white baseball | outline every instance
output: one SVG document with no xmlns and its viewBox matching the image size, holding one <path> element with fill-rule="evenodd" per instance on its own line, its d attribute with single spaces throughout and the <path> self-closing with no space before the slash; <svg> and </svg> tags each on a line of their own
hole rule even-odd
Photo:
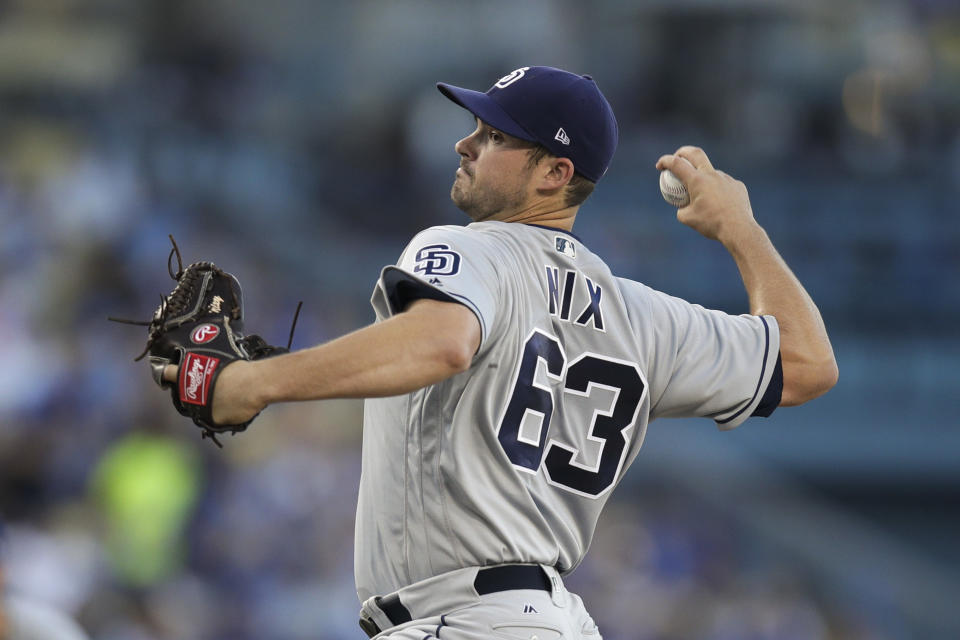
<svg viewBox="0 0 960 640">
<path fill-rule="evenodd" d="M 663 170 L 660 175 L 659 183 L 662 197 L 670 204 L 678 208 L 686 207 L 690 201 L 688 192 L 685 186 L 675 174 L 668 170 Z"/>
</svg>

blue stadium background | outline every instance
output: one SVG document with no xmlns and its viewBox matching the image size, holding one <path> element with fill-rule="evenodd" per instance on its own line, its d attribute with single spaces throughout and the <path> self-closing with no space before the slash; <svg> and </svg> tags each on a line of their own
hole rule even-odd
<svg viewBox="0 0 960 640">
<path fill-rule="evenodd" d="M 324 341 L 373 320 L 368 298 L 380 269 L 424 226 L 465 222 L 446 196 L 456 163 L 452 144 L 471 128 L 470 116 L 439 96 L 436 80 L 483 89 L 515 67 L 543 63 L 593 75 L 617 111 L 622 139 L 612 167 L 579 217 L 575 232 L 619 273 L 695 302 L 740 313 L 747 302 L 732 262 L 723 249 L 677 223 L 658 193 L 655 159 L 685 143 L 704 147 L 717 166 L 747 182 L 756 215 L 822 309 L 840 363 L 840 383 L 826 398 L 722 434 L 708 420 L 652 423 L 645 447 L 602 521 L 589 559 L 571 578 L 609 639 L 932 639 L 960 637 L 960 452 L 958 372 L 960 361 L 960 6 L 953 0 L 430 1 L 68 0 L 47 3 L 13 0 L 0 4 L 0 461 L 1 560 L 8 588 L 68 611 L 98 640 L 359 638 L 352 581 L 352 520 L 359 474 L 359 404 L 347 401 L 272 407 L 248 433 L 218 451 L 176 416 L 134 357 L 142 347 L 142 330 L 106 323 L 107 314 L 147 317 L 170 284 L 163 267 L 172 232 L 189 260 L 209 258 L 236 273 L 245 285 L 249 325 L 282 342 L 297 300 L 306 300 L 295 345 Z"/>
</svg>

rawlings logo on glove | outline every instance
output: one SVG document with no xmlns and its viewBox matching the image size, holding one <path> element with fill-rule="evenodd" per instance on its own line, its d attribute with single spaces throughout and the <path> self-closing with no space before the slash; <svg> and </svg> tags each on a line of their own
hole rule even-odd
<svg viewBox="0 0 960 640">
<path fill-rule="evenodd" d="M 237 279 L 210 262 L 195 262 L 184 269 L 178 247 L 170 235 L 173 247 L 168 258 L 168 271 L 177 284 L 171 293 L 163 298 L 150 323 L 108 318 L 114 321 L 148 326 L 148 338 L 145 350 L 134 360 L 139 360 L 148 354 L 152 373 L 157 385 L 170 389 L 174 407 L 201 428 L 203 437 L 210 437 L 220 447 L 216 435 L 225 432 L 235 433 L 246 429 L 253 419 L 241 424 L 221 425 L 213 421 L 212 410 L 217 378 L 224 368 L 237 360 L 254 360 L 288 352 L 300 308 L 298 304 L 287 348 L 269 345 L 258 335 L 243 335 L 243 309 L 241 288 Z M 178 384 L 172 385 L 163 379 L 164 368 L 169 365 L 179 365 Z M 169 261 L 176 254 L 178 269 L 174 274 Z"/>
<path fill-rule="evenodd" d="M 209 324 L 203 324 L 198 327 L 191 333 L 190 338 L 193 343 L 198 344 L 203 344 L 212 340 L 219 334 L 219 330 L 215 325 Z"/>
<path fill-rule="evenodd" d="M 188 352 L 180 368 L 180 401 L 200 405 L 206 405 L 209 397 L 209 390 L 219 363 L 219 359 L 194 353 Z"/>
</svg>

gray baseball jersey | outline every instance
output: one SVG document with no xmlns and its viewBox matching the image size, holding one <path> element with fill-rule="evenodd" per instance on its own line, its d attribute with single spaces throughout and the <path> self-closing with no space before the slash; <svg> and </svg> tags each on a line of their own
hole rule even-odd
<svg viewBox="0 0 960 640">
<path fill-rule="evenodd" d="M 384 268 L 371 299 L 379 321 L 401 312 L 412 299 L 429 298 L 461 302 L 479 319 L 483 337 L 470 369 L 440 383 L 400 396 L 365 401 L 362 472 L 356 527 L 355 566 L 358 594 L 363 600 L 457 568 L 508 563 L 540 563 L 568 573 L 583 559 L 603 506 L 640 449 L 649 420 L 662 416 L 707 416 L 724 429 L 735 427 L 751 415 L 769 415 L 779 402 L 782 385 L 778 326 L 773 316 L 733 316 L 688 303 L 612 274 L 606 264 L 571 234 L 556 229 L 514 223 L 484 222 L 431 228 L 414 237 L 396 265 Z"/>
</svg>

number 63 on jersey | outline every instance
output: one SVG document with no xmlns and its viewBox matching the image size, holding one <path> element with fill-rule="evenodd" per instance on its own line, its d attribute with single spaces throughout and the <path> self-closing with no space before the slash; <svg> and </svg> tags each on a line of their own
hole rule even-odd
<svg viewBox="0 0 960 640">
<path fill-rule="evenodd" d="M 615 483 L 627 453 L 629 438 L 628 431 L 635 425 L 647 386 L 638 364 L 587 352 L 569 362 L 559 339 L 535 329 L 525 342 L 512 393 L 499 425 L 498 440 L 514 466 L 523 472 L 536 473 L 542 466 L 549 482 L 565 490 L 587 497 L 598 498 Z M 588 440 L 599 443 L 599 453 L 593 461 L 577 462 L 575 458 L 579 452 L 575 447 L 552 438 L 547 443 L 547 436 L 554 417 L 563 423 L 562 433 L 585 433 Z M 583 411 L 576 411 L 576 397 L 589 398 L 597 388 L 613 391 L 613 399 L 607 409 L 595 409 L 591 418 L 586 419 Z M 538 363 L 543 360 L 546 376 L 562 387 L 564 415 L 554 416 L 555 400 L 551 388 L 536 381 Z M 529 437 L 531 419 L 540 423 L 535 437 Z"/>
</svg>

